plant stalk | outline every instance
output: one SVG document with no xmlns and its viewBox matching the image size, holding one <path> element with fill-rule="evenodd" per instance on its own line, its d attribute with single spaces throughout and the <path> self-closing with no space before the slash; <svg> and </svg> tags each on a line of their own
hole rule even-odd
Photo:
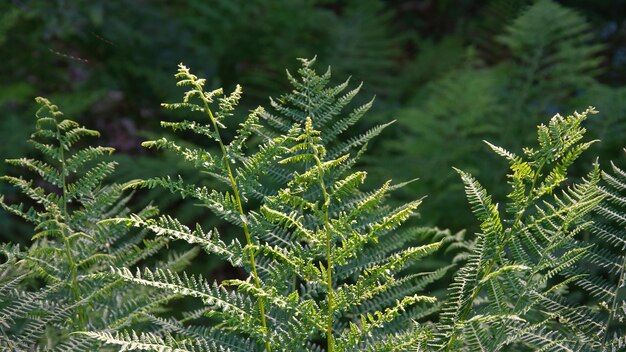
<svg viewBox="0 0 626 352">
<path fill-rule="evenodd" d="M 330 352 L 334 351 L 333 326 L 334 294 L 332 276 L 331 238 L 331 229 L 329 215 L 330 197 L 325 186 L 322 162 L 321 162 L 317 148 L 313 147 L 313 155 L 318 171 L 318 181 L 323 194 L 324 200 L 323 208 L 322 209 L 324 213 L 324 228 L 326 243 L 327 271 L 328 309 L 328 317 L 326 333 L 327 337 L 327 351 Z M 308 142 L 312 145 L 311 141 Z"/>
<path fill-rule="evenodd" d="M 619 301 L 618 296 L 620 289 L 624 286 L 626 265 L 626 255 L 623 256 L 622 266 L 620 272 L 620 276 L 617 287 L 616 287 L 613 300 L 609 314 L 609 316 L 607 320 L 606 329 L 604 333 L 604 347 L 608 347 L 607 344 L 609 341 L 609 330 L 613 322 Z"/>
<path fill-rule="evenodd" d="M 69 216 L 67 206 L 68 201 L 67 196 L 66 175 L 67 177 L 66 164 L 64 153 L 64 146 L 61 140 L 61 132 L 57 124 L 56 128 L 57 130 L 56 136 L 59 143 L 59 160 L 61 164 L 61 177 L 62 199 L 62 214 L 65 225 L 61 230 L 62 237 L 64 242 L 65 252 L 70 270 L 70 287 L 74 300 L 77 301 L 80 299 L 80 293 L 77 280 L 77 269 L 76 264 L 74 261 L 71 249 L 71 245 L 68 240 L 67 227 L 69 227 Z M 83 330 L 85 326 L 84 315 L 80 306 L 77 315 L 78 315 L 79 327 Z"/>
<path fill-rule="evenodd" d="M 235 181 L 226 150 L 226 148 L 222 140 L 216 120 L 209 106 L 209 103 L 202 93 L 201 97 L 204 104 L 204 107 L 210 119 L 216 134 L 217 140 L 223 156 L 223 161 L 227 171 L 230 183 L 236 202 L 238 212 L 242 219 L 242 225 L 246 240 L 247 245 L 250 246 L 253 244 L 243 208 L 238 187 Z M 259 277 L 257 270 L 254 253 L 250 250 L 250 263 L 255 285 L 259 290 L 261 287 Z M 264 332 L 268 333 L 265 310 L 264 300 L 260 297 L 258 301 L 260 317 Z M 265 341 L 265 345 L 267 352 L 271 352 L 272 350 L 269 340 Z M 203 92 L 202 87 L 196 84 L 196 88 L 201 92 Z"/>
</svg>

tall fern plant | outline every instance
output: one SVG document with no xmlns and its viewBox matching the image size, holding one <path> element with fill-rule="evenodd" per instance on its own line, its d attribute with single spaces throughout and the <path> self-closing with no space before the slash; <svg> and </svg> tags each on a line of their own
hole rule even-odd
<svg viewBox="0 0 626 352">
<path fill-rule="evenodd" d="M 592 107 L 583 112 L 564 117 L 557 115 L 546 125 L 538 126 L 538 148 L 525 148 L 521 156 L 487 143 L 493 150 L 509 162 L 510 170 L 508 175 L 510 190 L 505 209 L 501 210 L 484 188 L 470 174 L 459 170 L 473 212 L 480 222 L 481 231 L 475 240 L 467 261 L 459 271 L 450 290 L 450 296 L 442 314 L 441 329 L 435 346 L 445 351 L 470 350 L 567 350 L 588 349 L 594 345 L 594 334 L 600 328 L 589 307 L 571 305 L 566 296 L 567 288 L 583 276 L 571 271 L 590 249 L 589 244 L 577 240 L 577 236 L 592 224 L 587 216 L 603 198 L 597 187 L 601 175 L 596 164 L 585 181 L 561 191 L 557 191 L 567 178 L 567 169 L 594 141 L 582 142 L 585 130 L 581 125 L 588 115 L 596 112 Z"/>
<path fill-rule="evenodd" d="M 207 252 L 219 255 L 231 265 L 245 270 L 248 276 L 213 283 L 201 276 L 180 275 L 159 268 L 134 272 L 124 268 L 113 269 L 115 276 L 136 284 L 157 288 L 202 300 L 204 308 L 188 313 L 182 319 L 151 317 L 159 328 L 158 333 L 142 334 L 132 332 L 92 331 L 86 335 L 128 349 L 167 350 L 202 350 L 221 349 L 235 351 L 266 350 L 297 351 L 312 350 L 343 351 L 366 350 L 387 351 L 416 348 L 425 344 L 430 332 L 415 321 L 433 312 L 436 298 L 418 293 L 427 285 L 445 274 L 446 268 L 433 272 L 403 274 L 403 270 L 440 247 L 440 239 L 424 245 L 401 248 L 408 242 L 442 237 L 443 233 L 435 229 L 416 228 L 397 231 L 398 227 L 415 212 L 420 200 L 395 208 L 387 206 L 384 198 L 395 187 L 388 183 L 373 191 L 359 190 L 367 174 L 349 170 L 359 153 L 353 156 L 344 152 L 359 142 L 351 141 L 332 154 L 325 145 L 343 130 L 338 128 L 330 137 L 315 129 L 315 123 L 329 122 L 357 92 L 348 93 L 347 98 L 335 97 L 346 85 L 323 91 L 330 74 L 321 77 L 308 67 L 313 62 L 305 60 L 301 80 L 289 77 L 297 87 L 291 99 L 273 103 L 273 108 L 287 115 L 278 117 L 257 108 L 240 126 L 231 142 L 225 143 L 220 134 L 241 93 L 239 86 L 231 95 L 223 96 L 221 90 L 204 91 L 205 82 L 181 65 L 177 77 L 180 85 L 191 87 L 180 103 L 163 105 L 175 109 L 183 108 L 202 114 L 207 123 L 188 121 L 162 124 L 177 130 L 188 130 L 207 137 L 219 145 L 220 154 L 215 155 L 206 150 L 186 148 L 166 139 L 146 142 L 146 146 L 172 149 L 207 174 L 222 180 L 229 186 L 227 191 L 210 190 L 205 187 L 185 183 L 182 179 L 156 178 L 135 182 L 136 187 L 162 187 L 195 199 L 223 218 L 241 227 L 246 242 L 223 242 L 216 230 L 206 231 L 197 226 L 193 230 L 167 215 L 151 220 L 134 216 L 116 221 L 148 229 L 160 235 L 197 244 Z M 244 148 L 252 133 L 260 130 L 260 115 L 289 128 L 279 137 L 269 137 L 251 153 Z M 246 201 L 260 192 L 267 192 L 258 209 Z M 363 114 L 357 108 L 342 124 L 349 125 Z M 203 327 L 196 319 L 208 316 L 215 324 Z M 280 176 L 277 186 L 266 173 Z M 303 116 L 302 123 L 289 122 Z M 295 109 L 280 104 L 294 103 Z"/>
<path fill-rule="evenodd" d="M 123 187 L 118 184 L 105 184 L 104 179 L 115 170 L 115 162 L 98 160 L 113 152 L 112 148 L 91 146 L 78 148 L 84 137 L 99 136 L 98 132 L 88 129 L 65 117 L 58 107 L 46 99 L 38 97 L 37 128 L 29 142 L 45 156 L 41 159 L 22 158 L 6 160 L 9 164 L 21 167 L 40 176 L 32 180 L 13 176 L 4 176 L 0 179 L 18 188 L 33 204 L 27 207 L 22 204 L 7 204 L 0 196 L 0 204 L 5 210 L 22 218 L 35 226 L 32 246 L 23 250 L 5 244 L 1 249 L 6 258 L 0 283 L 0 345 L 3 350 L 28 351 L 37 350 L 92 351 L 102 346 L 98 341 L 70 334 L 74 331 L 132 326 L 141 320 L 140 313 L 151 309 L 171 295 L 126 285 L 121 280 L 102 275 L 111 266 L 134 266 L 156 253 L 166 243 L 164 238 L 146 239 L 147 231 L 129 232 L 125 226 L 97 224 L 103 219 L 129 215 L 128 203 L 130 196 L 123 196 Z M 155 208 L 147 207 L 136 215 L 143 218 L 157 214 Z M 181 257 L 183 262 L 189 258 Z"/>
</svg>

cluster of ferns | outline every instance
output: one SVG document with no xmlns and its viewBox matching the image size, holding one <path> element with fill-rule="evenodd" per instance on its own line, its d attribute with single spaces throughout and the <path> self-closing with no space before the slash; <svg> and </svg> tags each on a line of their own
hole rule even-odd
<svg viewBox="0 0 626 352">
<path fill-rule="evenodd" d="M 365 115 L 374 102 L 353 106 L 361 85 L 331 84 L 331 69 L 319 74 L 313 66 L 315 60 L 304 60 L 296 75 L 286 75 L 294 90 L 249 113 L 233 130 L 234 111 L 243 93 L 239 85 L 231 93 L 207 89 L 206 82 L 181 64 L 175 77 L 185 92 L 179 102 L 162 104 L 165 109 L 181 110 L 186 118 L 162 123 L 162 127 L 207 141 L 204 147 L 169 137 L 143 142 L 143 146 L 172 152 L 212 183 L 195 184 L 176 175 L 147 178 L 120 184 L 107 181 L 117 164 L 106 159 L 112 148 L 88 145 L 87 139 L 99 134 L 69 119 L 49 100 L 40 97 L 35 130 L 30 141 L 42 158 L 7 159 L 8 163 L 24 169 L 22 176 L 3 176 L 1 180 L 20 190 L 28 200 L 25 205 L 0 198 L 3 209 L 33 224 L 32 240 L 27 248 L 11 244 L 0 245 L 0 350 L 12 351 L 506 351 L 626 351 L 626 303 L 624 299 L 626 256 L 626 172 L 617 165 L 602 171 L 599 164 L 589 165 L 587 177 L 568 180 L 568 170 L 595 141 L 585 140 L 584 121 L 597 112 L 592 108 L 566 116 L 556 115 L 537 129 L 537 143 L 515 152 L 489 143 L 485 145 L 510 165 L 506 181 L 511 192 L 503 199 L 495 199 L 469 172 L 457 170 L 480 230 L 471 236 L 430 227 L 411 226 L 422 199 L 398 205 L 388 195 L 407 184 L 388 181 L 373 189 L 365 186 L 366 173 L 357 169 L 367 146 L 388 124 L 376 126 L 352 139 L 341 137 Z M 183 222 L 151 206 L 133 210 L 133 189 L 156 188 L 192 200 L 237 233 L 225 234 Z M 232 277 L 216 280 L 191 263 L 202 250 L 234 268 Z M 436 269 L 419 264 L 435 256 L 454 259 Z M 467 208 L 455 205 L 449 217 Z M 176 305 L 180 300 L 193 301 L 194 305 Z M 432 288 L 448 285 L 442 294 Z M 187 242 L 189 246 L 173 246 L 176 241 Z"/>
</svg>

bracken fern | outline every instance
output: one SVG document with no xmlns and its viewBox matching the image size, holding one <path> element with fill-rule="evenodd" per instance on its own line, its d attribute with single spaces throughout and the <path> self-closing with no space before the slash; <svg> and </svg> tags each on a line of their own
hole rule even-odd
<svg viewBox="0 0 626 352">
<path fill-rule="evenodd" d="M 99 136 L 97 131 L 87 129 L 64 117 L 57 107 L 44 98 L 38 98 L 37 127 L 30 142 L 45 156 L 44 160 L 24 158 L 6 160 L 9 164 L 19 166 L 39 175 L 41 180 L 29 180 L 21 177 L 3 176 L 2 180 L 18 188 L 34 203 L 29 208 L 21 204 L 7 204 L 0 197 L 0 205 L 9 212 L 21 217 L 36 226 L 32 245 L 25 250 L 3 245 L 2 250 L 7 258 L 0 287 L 0 326 L 2 333 L 0 345 L 4 349 L 20 351 L 40 350 L 91 351 L 102 345 L 95 340 L 69 335 L 74 331 L 132 326 L 142 320 L 141 313 L 153 308 L 170 294 L 124 285 L 122 280 L 101 275 L 108 272 L 110 266 L 134 266 L 156 253 L 166 243 L 164 238 L 146 239 L 147 231 L 129 232 L 124 225 L 99 225 L 100 220 L 127 215 L 130 196 L 123 196 L 123 186 L 116 184 L 106 184 L 102 181 L 115 170 L 115 162 L 97 160 L 113 152 L 113 148 L 101 147 L 75 148 L 84 136 Z M 147 207 L 136 215 L 145 218 L 156 214 L 156 208 Z M 189 258 L 181 257 L 184 262 Z"/>
<path fill-rule="evenodd" d="M 221 89 L 206 90 L 206 82 L 181 64 L 176 75 L 179 86 L 188 88 L 180 101 L 162 106 L 200 117 L 174 122 L 162 122 L 162 127 L 202 137 L 215 147 L 205 148 L 165 137 L 143 143 L 144 147 L 169 150 L 201 175 L 216 182 L 196 184 L 178 176 L 155 177 L 118 184 L 106 184 L 105 177 L 114 171 L 115 163 L 97 160 L 114 150 L 102 147 L 77 148 L 83 137 L 99 134 L 65 118 L 56 106 L 41 97 L 36 131 L 31 142 L 47 158 L 7 160 L 41 176 L 37 182 L 14 176 L 1 177 L 33 201 L 31 208 L 0 202 L 3 208 L 35 225 L 31 246 L 23 249 L 6 243 L 0 247 L 0 348 L 12 350 L 283 351 L 622 351 L 626 348 L 624 288 L 626 277 L 626 172 L 614 164 L 610 172 L 601 172 L 597 161 L 585 178 L 571 182 L 567 171 L 595 141 L 585 141 L 585 119 L 596 112 L 594 107 L 565 117 L 557 115 L 537 128 L 537 145 L 517 154 L 487 142 L 490 148 L 509 163 L 508 192 L 502 208 L 472 174 L 457 169 L 480 230 L 473 239 L 434 228 L 405 226 L 423 200 L 419 199 L 397 206 L 388 201 L 389 194 L 407 184 L 387 182 L 372 190 L 364 186 L 367 174 L 355 166 L 366 150 L 367 143 L 389 124 L 380 125 L 345 141 L 342 135 L 370 109 L 373 101 L 349 110 L 362 85 L 350 89 L 350 80 L 332 86 L 330 69 L 320 75 L 313 69 L 314 60 L 303 60 L 297 75 L 286 74 L 293 90 L 250 112 L 232 133 L 228 128 L 243 92 L 239 85 L 227 96 Z M 227 224 L 222 230 L 191 226 L 150 206 L 133 214 L 127 206 L 132 196 L 124 193 L 135 188 L 164 189 L 183 198 L 190 198 Z M 200 249 L 236 269 L 231 277 L 219 280 L 181 270 Z M 182 254 L 172 253 L 166 260 L 148 259 L 170 240 L 184 241 L 195 248 Z M 445 248 L 457 254 L 450 264 L 425 272 L 424 259 Z M 173 313 L 162 308 L 178 299 L 196 300 L 195 308 Z M 456 268 L 446 298 L 436 292 Z M 575 286 L 579 295 L 569 294 Z"/>
<path fill-rule="evenodd" d="M 582 142 L 585 131 L 581 124 L 595 109 L 589 108 L 584 112 L 565 117 L 557 115 L 551 119 L 549 124 L 538 126 L 538 148 L 524 148 L 522 157 L 488 143 L 493 150 L 509 162 L 508 182 L 511 190 L 507 197 L 506 208 L 502 211 L 483 187 L 470 174 L 459 170 L 472 210 L 482 224 L 466 264 L 460 269 L 450 290 L 451 294 L 442 315 L 440 337 L 435 345 L 446 351 L 461 350 L 479 350 L 496 351 L 505 349 L 520 350 L 574 350 L 592 347 L 595 333 L 600 329 L 589 307 L 570 305 L 565 294 L 568 286 L 583 278 L 573 269 L 592 247 L 587 243 L 578 241 L 576 237 L 592 224 L 587 216 L 603 198 L 597 187 L 600 177 L 599 168 L 596 164 L 585 180 L 562 191 L 556 190 L 566 179 L 568 167 L 595 141 Z"/>
<path fill-rule="evenodd" d="M 223 218 L 241 227 L 247 242 L 223 242 L 216 230 L 191 229 L 167 215 L 148 220 L 135 216 L 117 221 L 148 229 L 159 235 L 185 240 L 221 257 L 235 267 L 242 267 L 250 277 L 212 282 L 200 276 L 179 275 L 159 268 L 134 273 L 124 268 L 114 269 L 114 275 L 133 283 L 163 289 L 185 296 L 199 298 L 206 307 L 183 321 L 153 317 L 163 328 L 165 337 L 128 333 L 116 334 L 106 331 L 86 333 L 92 337 L 130 349 L 187 348 L 185 344 L 191 337 L 206 345 L 220 346 L 225 350 L 320 350 L 337 351 L 406 349 L 424 345 L 430 333 L 416 320 L 433 312 L 434 297 L 418 294 L 424 287 L 445 274 L 445 268 L 434 272 L 401 274 L 404 269 L 442 246 L 440 240 L 425 245 L 402 248 L 406 242 L 436 237 L 441 238 L 444 233 L 435 229 L 419 228 L 397 231 L 398 227 L 412 215 L 421 201 L 415 201 L 396 208 L 385 205 L 385 197 L 395 188 L 389 182 L 374 191 L 359 190 L 367 174 L 350 170 L 356 159 L 348 151 L 363 144 L 381 128 L 342 145 L 334 139 L 362 116 L 369 104 L 338 120 L 326 135 L 313 127 L 330 123 L 359 90 L 337 97 L 347 84 L 325 89 L 331 75 L 318 76 L 310 67 L 312 61 L 303 60 L 302 81 L 288 76 L 297 89 L 277 102 L 272 100 L 272 108 L 279 114 L 271 115 L 261 108 L 254 110 L 240 127 L 231 143 L 225 143 L 219 134 L 241 93 L 239 86 L 230 96 L 221 97 L 221 90 L 204 92 L 204 82 L 181 65 L 177 76 L 180 85 L 192 86 L 180 103 L 163 105 L 168 108 L 183 108 L 202 113 L 210 123 L 190 121 L 162 124 L 175 129 L 189 130 L 207 137 L 219 145 L 221 153 L 217 156 L 206 150 L 184 148 L 169 140 L 161 139 L 143 144 L 173 150 L 201 170 L 226 182 L 230 190 L 223 192 L 185 183 L 182 179 L 157 178 L 134 182 L 131 186 L 152 187 L 159 186 L 195 199 Z M 258 131 L 267 139 L 251 153 L 244 149 L 246 139 Z M 192 320 L 202 315 L 218 321 L 203 334 L 196 333 L 203 329 Z M 286 132 L 279 136 L 261 129 L 259 116 Z M 254 196 L 261 197 L 261 206 L 255 209 L 245 201 Z M 335 143 L 335 148 L 329 152 L 326 146 Z M 380 248 L 375 243 L 384 238 Z"/>
</svg>

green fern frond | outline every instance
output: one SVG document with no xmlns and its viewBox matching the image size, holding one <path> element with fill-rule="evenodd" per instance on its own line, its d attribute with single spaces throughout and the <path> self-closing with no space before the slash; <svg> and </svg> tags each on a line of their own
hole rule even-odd
<svg viewBox="0 0 626 352">
<path fill-rule="evenodd" d="M 91 327 L 107 328 L 104 323 L 113 311 L 119 320 L 133 321 L 131 311 L 124 317 L 122 307 L 127 297 L 143 297 L 142 306 L 154 309 L 164 302 L 136 287 L 119 287 L 106 273 L 111 264 L 135 265 L 156 253 L 166 243 L 162 240 L 144 240 L 145 233 L 130 234 L 125 226 L 112 224 L 106 226 L 98 223 L 110 217 L 120 217 L 130 213 L 126 207 L 130 196 L 123 196 L 121 185 L 105 185 L 105 178 L 115 170 L 116 162 L 98 161 L 102 156 L 112 154 L 113 148 L 95 147 L 76 148 L 75 145 L 85 137 L 98 136 L 99 132 L 82 127 L 76 122 L 64 118 L 58 107 L 46 99 L 38 97 L 37 101 L 41 106 L 37 113 L 36 131 L 32 135 L 32 144 L 45 155 L 43 160 L 22 158 L 8 160 L 9 164 L 24 168 L 40 177 L 32 180 L 4 175 L 2 180 L 20 189 L 35 205 L 27 210 L 21 205 L 0 203 L 4 209 L 35 224 L 31 247 L 14 255 L 21 261 L 13 263 L 13 267 L 25 269 L 29 275 L 7 282 L 0 282 L 1 289 L 8 291 L 0 300 L 4 328 L 2 342 L 7 348 L 21 350 L 65 349 L 71 351 L 89 351 L 99 348 L 100 344 L 95 340 L 77 339 L 72 332 Z M 154 208 L 148 207 L 140 212 L 145 216 L 154 215 Z M 45 186 L 33 186 L 43 182 Z"/>
<path fill-rule="evenodd" d="M 385 203 L 388 193 L 397 187 L 388 182 L 374 192 L 360 190 L 367 174 L 350 170 L 365 148 L 352 156 L 347 151 L 368 141 L 380 128 L 342 145 L 335 139 L 362 116 L 372 103 L 359 108 L 345 118 L 332 122 L 357 94 L 359 89 L 343 93 L 349 82 L 329 88 L 330 71 L 320 76 L 311 69 L 312 61 L 303 60 L 302 79 L 288 76 L 296 91 L 271 102 L 272 108 L 280 117 L 261 109 L 254 110 L 235 132 L 233 141 L 228 145 L 220 137 L 241 94 L 239 87 L 231 96 L 223 97 L 221 90 L 204 91 L 205 82 L 181 65 L 177 76 L 180 84 L 190 87 L 180 103 L 166 104 L 167 108 L 184 109 L 205 114 L 211 124 L 205 125 L 190 120 L 163 125 L 178 130 L 188 130 L 207 136 L 218 144 L 221 155 L 205 149 L 184 147 L 165 138 L 145 143 L 147 147 L 168 148 L 199 170 L 217 177 L 230 190 L 221 191 L 187 183 L 181 178 L 164 177 L 131 182 L 126 187 L 159 187 L 199 201 L 214 213 L 242 229 L 246 242 L 225 242 L 214 232 L 204 232 L 199 226 L 194 229 L 167 215 L 151 219 L 134 215 L 103 222 L 129 225 L 195 245 L 245 270 L 248 276 L 244 279 L 232 278 L 213 285 L 200 276 L 175 273 L 159 267 L 134 274 L 127 268 L 112 268 L 114 276 L 127 282 L 201 300 L 205 308 L 188 313 L 185 323 L 205 315 L 217 324 L 207 330 L 172 320 L 164 320 L 155 316 L 149 319 L 165 334 L 175 334 L 210 345 L 214 339 L 196 334 L 203 330 L 229 342 L 244 337 L 253 350 L 324 350 L 318 341 L 325 338 L 327 351 L 368 350 L 379 344 L 388 350 L 424 343 L 428 332 L 412 323 L 409 319 L 421 319 L 437 310 L 435 297 L 419 294 L 426 286 L 443 277 L 449 268 L 411 275 L 401 273 L 440 249 L 445 232 L 426 228 L 401 232 L 397 229 L 414 214 L 421 200 L 393 208 Z M 103 330 L 93 337 L 122 347 L 143 342 L 140 336 L 114 336 Z M 261 128 L 260 119 L 281 130 L 282 134 L 270 138 L 268 129 Z M 247 146 L 253 133 L 265 138 L 256 149 Z M 326 151 L 334 145 L 346 152 L 332 154 Z M 259 205 L 249 201 L 249 194 L 259 199 Z M 328 133 L 320 128 L 334 125 Z M 413 243 L 411 247 L 402 249 L 404 243 Z M 408 309 L 407 317 L 399 317 Z M 391 336 L 398 336 L 396 345 Z"/>
<path fill-rule="evenodd" d="M 488 145 L 498 154 L 508 160 L 510 165 L 509 184 L 513 190 L 508 197 L 506 218 L 502 218 L 490 195 L 470 174 L 457 170 L 466 186 L 466 194 L 475 215 L 481 223 L 481 230 L 464 266 L 458 273 L 450 290 L 450 298 L 444 310 L 440 327 L 441 340 L 433 345 L 447 351 L 464 348 L 480 348 L 486 350 L 495 350 L 509 344 L 519 344 L 547 350 L 568 346 L 569 341 L 560 338 L 579 330 L 580 319 L 557 319 L 573 309 L 562 303 L 557 307 L 552 302 L 559 301 L 559 292 L 583 276 L 571 272 L 592 247 L 579 242 L 575 238 L 591 223 L 584 218 L 595 209 L 603 197 L 598 191 L 599 171 L 597 164 L 585 180 L 563 191 L 560 196 L 553 191 L 566 180 L 568 168 L 592 142 L 581 142 L 585 132 L 581 125 L 588 115 L 596 112 L 592 107 L 580 114 L 576 113 L 566 117 L 554 116 L 548 125 L 538 125 L 538 149 L 524 148 L 525 157 L 519 157 L 499 147 Z M 515 329 L 505 327 L 511 316 L 516 318 Z M 582 320 L 588 327 L 596 318 L 589 316 Z"/>
<path fill-rule="evenodd" d="M 121 351 L 131 351 L 135 350 L 148 351 L 177 352 L 194 352 L 207 351 L 210 347 L 206 344 L 201 343 L 199 340 L 192 341 L 186 340 L 178 340 L 168 334 L 164 337 L 150 333 L 142 333 L 138 335 L 133 332 L 85 332 L 81 334 L 98 340 L 105 344 L 113 344 L 119 346 Z"/>
</svg>

